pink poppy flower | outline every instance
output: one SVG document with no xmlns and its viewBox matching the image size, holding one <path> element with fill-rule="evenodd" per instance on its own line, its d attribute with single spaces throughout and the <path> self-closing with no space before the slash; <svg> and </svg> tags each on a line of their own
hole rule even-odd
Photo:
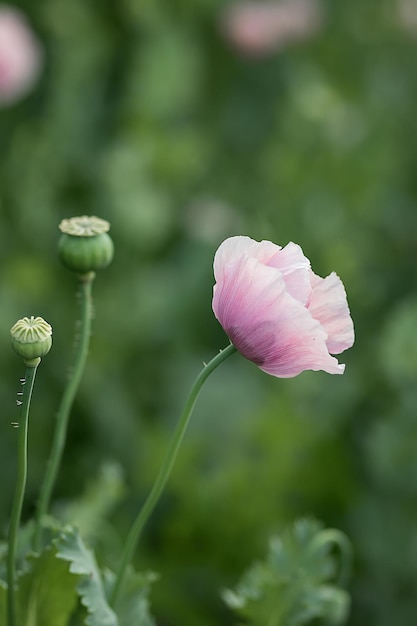
<svg viewBox="0 0 417 626">
<path fill-rule="evenodd" d="M 322 370 L 332 374 L 342 374 L 345 367 L 331 354 L 339 354 L 354 344 L 354 332 L 343 284 L 334 272 L 324 279 L 314 274 L 300 246 L 291 242 L 283 248 L 268 241 L 257 242 L 246 236 L 236 236 L 225 240 L 217 250 L 214 260 L 214 273 L 216 282 L 213 292 L 213 311 L 231 341 L 241 354 L 269 374 L 283 378 L 296 376 L 305 370 Z"/>
<path fill-rule="evenodd" d="M 41 69 L 43 56 L 41 46 L 29 26 L 22 12 L 8 5 L 0 5 L 0 106 L 12 104 L 28 93 L 38 78 Z"/>
</svg>

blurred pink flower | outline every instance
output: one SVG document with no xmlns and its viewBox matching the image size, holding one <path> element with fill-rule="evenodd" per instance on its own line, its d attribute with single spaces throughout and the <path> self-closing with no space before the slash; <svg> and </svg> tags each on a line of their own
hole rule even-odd
<svg viewBox="0 0 417 626">
<path fill-rule="evenodd" d="M 286 46 L 291 42 L 304 39 L 313 35 L 319 30 L 321 23 L 321 13 L 317 0 L 304 0 L 252 1 L 237 1 L 225 10 L 222 20 L 222 29 L 225 36 L 233 46 L 242 52 L 255 55 L 264 55 Z"/>
<path fill-rule="evenodd" d="M 0 106 L 14 103 L 29 92 L 39 75 L 43 56 L 41 47 L 22 12 L 8 5 L 0 5 Z"/>
<path fill-rule="evenodd" d="M 354 331 L 343 284 L 334 272 L 324 279 L 314 274 L 300 246 L 291 242 L 283 248 L 268 241 L 257 242 L 246 236 L 236 236 L 225 240 L 216 251 L 214 262 L 215 283 L 213 295 L 213 311 L 231 341 L 242 355 L 256 364 L 265 372 L 278 377 L 293 377 L 305 370 L 323 370 L 332 374 L 343 374 L 345 366 L 330 354 L 339 354 L 354 344 Z"/>
</svg>

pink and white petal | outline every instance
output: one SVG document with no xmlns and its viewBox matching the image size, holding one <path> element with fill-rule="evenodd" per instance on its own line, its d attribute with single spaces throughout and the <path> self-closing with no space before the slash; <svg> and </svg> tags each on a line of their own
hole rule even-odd
<svg viewBox="0 0 417 626">
<path fill-rule="evenodd" d="M 275 257 L 281 250 L 281 246 L 278 245 L 268 240 L 257 241 L 253 240 L 253 245 L 249 252 L 249 256 L 256 259 L 265 265 L 270 265 L 271 259 Z"/>
<path fill-rule="evenodd" d="M 287 378 L 296 376 L 305 370 L 324 371 L 330 374 L 343 374 L 345 369 L 345 365 L 338 362 L 336 358 L 330 355 L 325 344 L 318 341 L 314 341 L 313 337 L 299 335 L 297 342 L 297 337 L 290 343 L 286 346 L 278 343 L 275 347 L 276 351 L 275 355 L 271 353 L 271 357 L 269 361 L 259 367 L 268 374 L 282 378 Z"/>
<path fill-rule="evenodd" d="M 224 281 L 216 285 L 214 290 L 213 307 L 215 314 L 234 345 L 245 357 L 254 362 L 264 371 L 278 377 L 292 377 L 307 369 L 322 369 L 330 373 L 343 373 L 343 367 L 329 354 L 326 346 L 327 334 L 317 320 L 313 319 L 308 310 L 288 293 L 285 282 L 279 271 L 258 262 L 254 259 L 246 258 L 228 266 L 224 275 Z"/>
<path fill-rule="evenodd" d="M 304 254 L 301 247 L 293 242 L 289 242 L 286 246 L 279 251 L 271 258 L 267 264 L 280 270 L 286 283 L 289 293 L 304 305 L 306 305 L 310 297 L 311 293 L 310 275 L 311 265 L 309 260 Z"/>
<path fill-rule="evenodd" d="M 213 266 L 215 279 L 217 281 L 222 280 L 223 272 L 224 268 L 230 263 L 232 263 L 241 257 L 247 254 L 249 248 L 252 246 L 253 240 L 246 236 L 235 236 L 227 239 L 222 242 L 215 253 Z"/>
<path fill-rule="evenodd" d="M 319 322 L 310 315 L 309 311 L 285 291 L 275 303 L 270 312 L 274 317 L 269 322 L 269 327 L 262 327 L 265 350 L 263 363 L 258 363 L 260 369 L 272 375 L 285 378 L 295 376 L 306 370 L 322 370 L 332 374 L 343 374 L 345 365 L 340 365 L 336 359 L 330 355 L 327 346 L 327 334 Z"/>
<path fill-rule="evenodd" d="M 312 293 L 308 308 L 312 316 L 320 322 L 328 334 L 327 346 L 330 354 L 338 354 L 351 347 L 354 342 L 354 329 L 347 301 L 346 293 L 342 282 L 338 276 L 333 272 L 324 279 L 311 272 Z"/>
<path fill-rule="evenodd" d="M 214 285 L 213 308 L 216 317 L 227 332 L 230 327 L 238 325 L 242 327 L 255 325 L 266 317 L 269 309 L 281 292 L 284 292 L 286 288 L 285 283 L 279 271 L 264 265 L 255 259 L 248 256 L 244 256 L 228 264 L 223 269 L 223 278 Z"/>
<path fill-rule="evenodd" d="M 222 242 L 216 252 L 214 259 L 214 274 L 216 281 L 221 280 L 225 266 L 236 261 L 243 256 L 249 256 L 255 258 L 265 263 L 280 250 L 280 247 L 268 241 L 258 242 L 246 236 L 235 236 L 229 238 Z"/>
</svg>

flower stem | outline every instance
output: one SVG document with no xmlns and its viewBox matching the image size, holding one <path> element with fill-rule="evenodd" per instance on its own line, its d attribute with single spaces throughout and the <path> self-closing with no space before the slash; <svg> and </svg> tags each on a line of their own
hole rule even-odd
<svg viewBox="0 0 417 626">
<path fill-rule="evenodd" d="M 154 484 L 128 535 L 123 551 L 121 560 L 110 598 L 110 604 L 114 606 L 118 598 L 127 568 L 133 557 L 139 537 L 146 523 L 157 503 L 167 482 L 193 411 L 197 398 L 204 383 L 211 373 L 237 349 L 231 344 L 210 361 L 199 374 L 190 391 L 182 413 L 177 424 L 165 457 Z"/>
<path fill-rule="evenodd" d="M 8 626 L 15 626 L 16 620 L 15 595 L 15 580 L 16 576 L 15 571 L 18 534 L 27 478 L 27 459 L 29 410 L 37 368 L 37 365 L 31 367 L 27 367 L 23 389 L 21 412 L 21 418 L 19 426 L 18 451 L 18 459 L 16 488 L 12 508 L 8 539 L 7 571 L 8 573 L 8 601 L 7 606 Z"/>
<path fill-rule="evenodd" d="M 33 548 L 35 552 L 40 552 L 42 533 L 42 521 L 48 511 L 51 497 L 56 480 L 64 449 L 70 412 L 84 371 L 87 358 L 91 331 L 92 309 L 92 284 L 95 274 L 92 272 L 80 278 L 81 310 L 81 317 L 80 334 L 72 373 L 64 392 L 57 414 L 56 423 L 50 456 L 40 494 L 36 517 L 36 522 L 33 540 Z"/>
</svg>

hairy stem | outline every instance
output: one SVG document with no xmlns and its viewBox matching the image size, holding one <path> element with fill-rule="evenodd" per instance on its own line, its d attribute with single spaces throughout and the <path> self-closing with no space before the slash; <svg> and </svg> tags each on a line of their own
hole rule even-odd
<svg viewBox="0 0 417 626">
<path fill-rule="evenodd" d="M 33 540 L 33 549 L 38 553 L 41 547 L 42 529 L 42 522 L 49 509 L 49 505 L 61 462 L 64 449 L 70 413 L 84 371 L 88 353 L 92 316 L 92 283 L 94 279 L 94 272 L 81 278 L 80 283 L 81 307 L 81 321 L 80 332 L 73 369 L 69 380 L 64 392 L 58 411 L 50 456 L 40 494 L 36 516 L 36 523 Z"/>
<path fill-rule="evenodd" d="M 16 622 L 15 592 L 16 564 L 16 557 L 18 534 L 22 510 L 27 478 L 27 459 L 29 410 L 37 368 L 37 365 L 32 367 L 27 367 L 25 378 L 23 385 L 21 412 L 21 417 L 19 425 L 18 450 L 18 459 L 16 488 L 12 508 L 8 538 L 7 572 L 8 582 L 8 597 L 7 606 L 8 626 L 15 626 Z"/>
<path fill-rule="evenodd" d="M 218 354 L 206 365 L 197 378 L 192 387 L 179 420 L 177 424 L 165 457 L 154 484 L 128 535 L 124 548 L 109 603 L 114 606 L 120 592 L 128 564 L 131 562 L 141 533 L 160 497 L 168 479 L 173 466 L 200 391 L 205 381 L 216 368 L 237 349 L 231 344 Z"/>
</svg>

